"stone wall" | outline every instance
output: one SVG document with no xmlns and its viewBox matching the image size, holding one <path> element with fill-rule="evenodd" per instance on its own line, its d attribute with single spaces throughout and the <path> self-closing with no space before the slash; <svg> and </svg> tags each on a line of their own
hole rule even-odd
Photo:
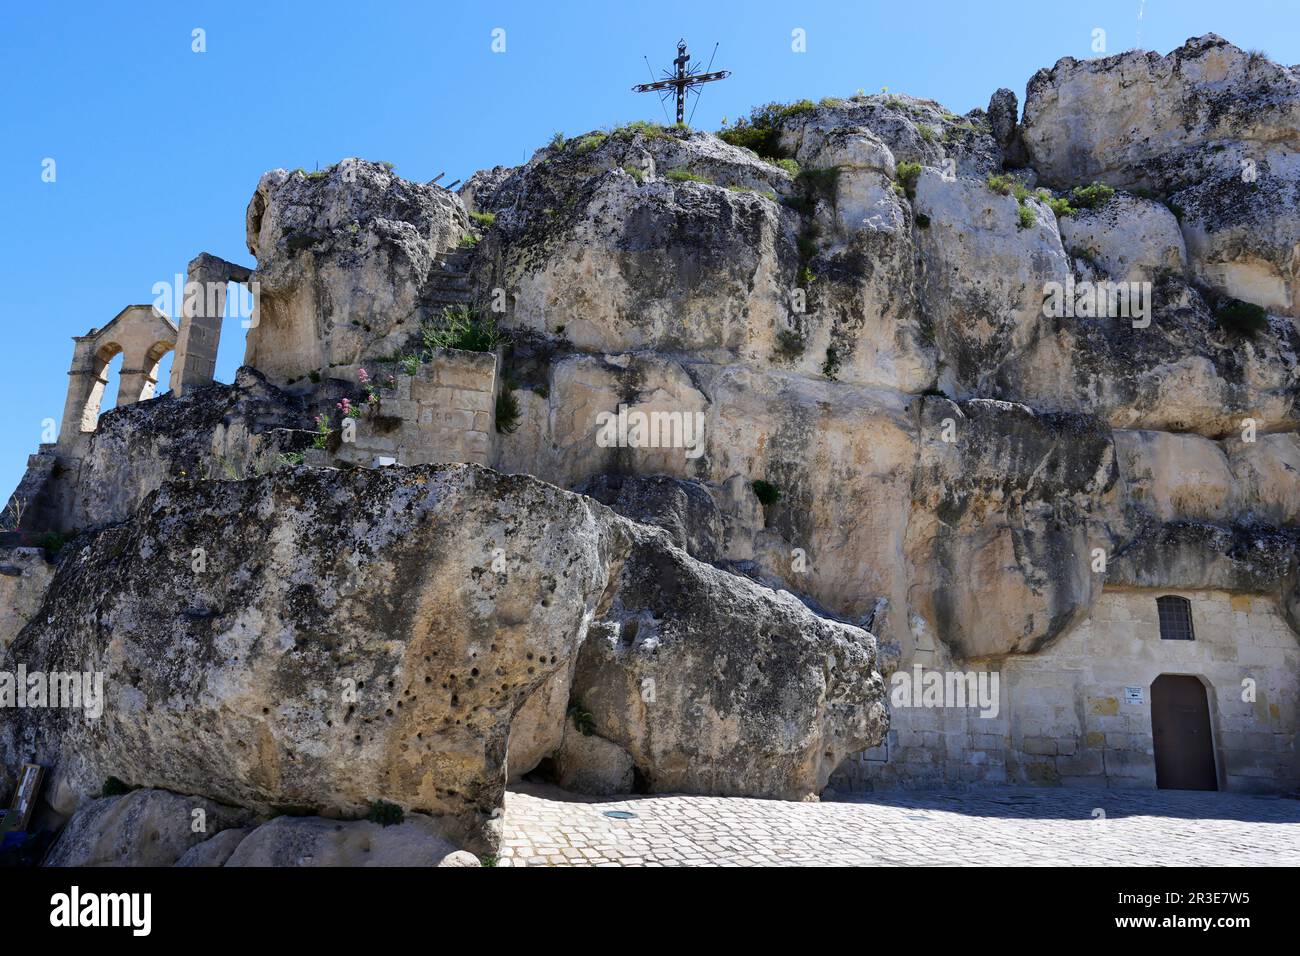
<svg viewBox="0 0 1300 956">
<path fill-rule="evenodd" d="M 1151 718 L 1151 684 L 1160 674 L 1191 674 L 1207 685 L 1219 789 L 1255 792 L 1294 791 L 1300 778 L 1295 747 L 1300 646 L 1272 597 L 1216 591 L 1106 590 L 1089 618 L 1051 647 L 1035 655 L 1011 657 L 999 667 L 999 707 L 996 716 L 982 717 L 974 709 L 891 706 L 891 727 L 885 745 L 853 756 L 840 767 L 830 784 L 838 790 L 999 784 L 1153 788 L 1156 784 Z M 1190 600 L 1195 636 L 1193 641 L 1161 640 L 1155 598 L 1167 593 Z M 914 658 L 900 662 L 900 670 L 953 668 L 932 645 L 921 640 Z M 1141 687 L 1142 703 L 1126 703 L 1126 687 Z M 1255 701 L 1243 701 L 1243 680 L 1255 681 Z M 989 666 L 957 664 L 955 668 L 989 671 Z"/>
<path fill-rule="evenodd" d="M 439 348 L 413 375 L 397 372 L 392 387 L 380 389 L 381 399 L 376 414 L 364 413 L 357 421 L 355 442 L 342 442 L 334 456 L 337 461 L 369 467 L 386 458 L 403 465 L 463 462 L 492 465 L 495 446 L 495 400 L 500 361 L 498 354 Z"/>
</svg>

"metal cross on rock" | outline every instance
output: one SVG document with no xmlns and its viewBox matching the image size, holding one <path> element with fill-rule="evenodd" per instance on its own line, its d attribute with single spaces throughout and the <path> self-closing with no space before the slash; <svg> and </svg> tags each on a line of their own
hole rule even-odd
<svg viewBox="0 0 1300 956">
<path fill-rule="evenodd" d="M 700 73 L 695 71 L 699 64 L 690 64 L 690 59 L 686 49 L 686 40 L 679 40 L 677 48 L 678 54 L 674 61 L 675 72 L 664 71 L 664 78 L 656 81 L 636 85 L 632 89 L 636 92 L 662 92 L 661 100 L 675 93 L 676 99 L 676 122 L 681 125 L 684 121 L 684 110 L 687 92 L 700 96 L 697 87 L 705 83 L 724 79 L 731 75 L 731 71 L 727 70 Z M 717 44 L 715 44 L 714 56 L 716 56 Z M 712 55 L 708 66 L 712 67 Z"/>
</svg>

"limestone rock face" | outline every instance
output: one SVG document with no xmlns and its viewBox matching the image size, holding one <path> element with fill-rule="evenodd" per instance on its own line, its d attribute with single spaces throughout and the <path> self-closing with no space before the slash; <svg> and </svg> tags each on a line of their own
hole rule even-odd
<svg viewBox="0 0 1300 956">
<path fill-rule="evenodd" d="M 1062 188 L 1098 180 L 1122 187 L 1152 189 L 1168 198 L 1171 207 L 1180 213 L 1192 271 L 1204 282 L 1225 293 L 1284 315 L 1300 316 L 1300 288 L 1295 253 L 1300 236 L 1300 75 L 1256 53 L 1246 53 L 1212 33 L 1189 41 L 1166 57 L 1137 51 L 1088 62 L 1066 58 L 1030 79 L 1025 109 L 1024 136 L 1037 171 L 1045 182 Z"/>
<path fill-rule="evenodd" d="M 1255 166 L 1210 176 L 1174 194 L 1170 204 L 1180 211 L 1192 271 L 1202 281 L 1229 296 L 1259 305 L 1275 315 L 1300 317 L 1300 267 L 1296 250 L 1300 248 L 1300 156 L 1294 151 L 1283 156 L 1272 157 Z"/>
<path fill-rule="evenodd" d="M 552 674 L 527 700 L 517 713 L 511 724 L 508 745 L 508 780 L 513 783 L 535 769 L 547 757 L 559 748 L 563 738 L 571 677 L 572 665 Z"/>
<path fill-rule="evenodd" d="M 1293 432 L 1256 436 L 1256 442 L 1226 441 L 1225 448 L 1235 480 L 1239 514 L 1247 523 L 1261 523 L 1275 525 L 1300 525 L 1300 436 Z"/>
<path fill-rule="evenodd" d="M 507 203 L 508 195 L 501 190 L 502 185 L 511 177 L 518 167 L 496 166 L 489 170 L 478 170 L 456 191 L 468 212 L 493 213 Z"/>
<path fill-rule="evenodd" d="M 1178 221 L 1172 212 L 1161 203 L 1118 192 L 1110 201 L 1095 209 L 1079 209 L 1059 220 L 1059 230 L 1066 251 L 1076 257 L 1085 257 L 1095 263 L 1107 277 L 1115 281 L 1151 281 L 1164 271 L 1183 274 L 1186 268 L 1187 253 Z"/>
<path fill-rule="evenodd" d="M 651 537 L 635 544 L 623 567 L 618 586 L 579 655 L 570 698 L 591 714 L 595 734 L 627 751 L 652 792 L 737 793 L 802 800 L 819 792 L 838 763 L 869 740 L 881 740 L 888 723 L 872 640 L 859 628 L 815 617 L 789 593 L 776 594 L 714 568 L 694 562 L 678 549 L 655 547 Z M 736 620 L 748 621 L 744 629 L 734 627 Z"/>
<path fill-rule="evenodd" d="M 669 533 L 673 544 L 695 557 L 710 561 L 720 557 L 724 532 L 722 515 L 708 488 L 697 482 L 658 476 L 645 477 L 620 474 L 603 474 L 594 477 L 576 489 L 609 506 L 625 517 L 662 528 Z"/>
<path fill-rule="evenodd" d="M 964 117 L 954 114 L 935 101 L 902 94 L 883 93 L 861 96 L 794 111 L 782 122 L 781 143 L 803 162 L 798 153 L 810 134 L 847 128 L 866 129 L 886 145 L 895 161 L 916 162 L 928 167 L 943 168 L 949 157 L 955 161 L 955 173 L 980 178 L 1001 168 L 1002 156 L 988 118 L 978 109 Z"/>
<path fill-rule="evenodd" d="M 1201 292 L 1176 275 L 1165 273 L 1152 284 L 1150 325 L 1137 328 L 1129 317 L 1048 317 L 1041 314 L 1024 330 L 1025 344 L 1007 357 L 991 377 L 994 395 L 1050 411 L 1069 411 L 1099 415 L 1114 427 L 1195 432 L 1216 438 L 1240 430 L 1244 419 L 1253 419 L 1261 430 L 1291 428 L 1300 391 L 1300 335 L 1289 321 L 1274 321 L 1268 333 L 1249 338 L 1224 328 Z"/>
<path fill-rule="evenodd" d="M 1196 435 L 1146 431 L 1116 431 L 1114 435 L 1120 474 L 1125 484 L 1128 502 L 1165 521 L 1181 520 L 1223 521 L 1235 515 L 1237 505 L 1234 477 L 1223 449 L 1213 441 Z"/>
<path fill-rule="evenodd" d="M 228 829 L 190 848 L 173 864 L 178 867 L 216 867 L 223 866 L 246 836 L 253 831 L 249 827 Z"/>
<path fill-rule="evenodd" d="M 0 729 L 0 752 L 9 766 L 27 758 L 58 766 L 57 783 L 83 795 L 96 791 L 108 775 L 265 811 L 288 805 L 355 816 L 377 798 L 432 815 L 449 841 L 485 850 L 495 846 L 513 721 L 534 693 L 573 670 L 590 622 L 611 607 L 662 625 L 687 650 L 661 680 L 714 688 L 708 719 L 747 731 L 694 741 L 677 702 L 648 716 L 656 746 L 633 751 L 646 778 L 708 792 L 809 793 L 823 785 L 834 756 L 877 743 L 885 721 L 871 635 L 821 619 L 798 602 L 696 561 L 670 544 L 664 532 L 628 522 L 597 503 L 527 477 L 511 477 L 471 465 L 346 471 L 298 468 L 244 481 L 170 482 L 148 497 L 131 521 L 80 540 L 61 567 L 42 615 L 21 633 L 0 664 L 46 670 L 52 661 L 75 660 L 104 673 L 105 709 L 98 721 L 64 709 L 24 710 Z M 753 689 L 737 640 L 762 633 L 764 661 L 781 682 Z M 707 769 L 661 768 L 660 763 L 689 748 L 732 770 L 724 778 Z M 534 722 L 543 740 L 553 739 L 564 718 L 542 707 Z M 654 583 L 624 572 L 631 553 L 635 569 L 657 561 Z M 798 711 L 776 710 L 807 689 Z"/>
<path fill-rule="evenodd" d="M 0 552 L 0 651 L 8 646 L 39 609 L 54 573 L 54 566 L 46 559 L 44 549 L 19 547 Z"/>
<path fill-rule="evenodd" d="M 157 789 L 141 789 L 119 796 L 105 797 L 87 802 L 73 816 L 46 857 L 45 865 L 70 867 L 91 866 L 169 866 L 211 837 L 246 824 L 252 816 L 248 811 L 221 805 L 200 797 L 189 797 Z M 195 821 L 201 821 L 203 829 L 195 831 Z"/>
<path fill-rule="evenodd" d="M 517 204 L 501 212 L 478 253 L 493 265 L 483 288 L 504 288 L 512 295 L 511 327 L 562 336 L 579 348 L 602 352 L 647 348 L 768 350 L 786 311 L 785 303 L 795 267 L 793 214 L 755 192 L 732 192 L 721 184 L 767 188 L 789 176 L 707 136 L 685 147 L 670 137 L 648 141 L 639 134 L 626 141 L 614 137 L 580 156 L 575 145 L 552 157 L 538 158 L 516 173 Z M 673 169 L 715 179 L 718 185 L 664 178 Z M 639 170 L 640 183 L 624 166 Z"/>
<path fill-rule="evenodd" d="M 914 574 L 909 600 L 936 628 L 938 635 L 957 658 L 970 660 L 1036 652 L 1084 617 L 1101 592 L 1102 578 L 1089 569 L 1090 534 L 1104 541 L 1103 511 L 1116 480 L 1114 450 L 1108 429 L 1092 417 L 1037 415 L 1027 407 L 983 399 L 958 403 L 927 397 L 921 410 L 921 452 L 912 489 L 917 515 L 907 526 L 907 552 Z"/>
<path fill-rule="evenodd" d="M 1034 166 L 1045 183 L 1065 188 L 1098 179 L 1118 187 L 1142 186 L 1169 193 L 1203 179 L 1212 172 L 1241 173 L 1241 159 L 1261 160 L 1296 149 L 1300 142 L 1300 80 L 1293 70 L 1242 50 L 1212 33 L 1189 41 L 1166 56 L 1140 50 L 1083 62 L 1069 56 L 1038 72 L 1028 83 L 1022 131 Z"/>
<path fill-rule="evenodd" d="M 706 134 L 595 133 L 537 156 L 503 183 L 498 194 L 512 197 L 477 251 L 476 287 L 485 302 L 500 288 L 512 299 L 503 321 L 512 329 L 550 336 L 583 351 L 608 354 L 650 349 L 665 353 L 689 351 L 700 358 L 737 356 L 755 363 L 775 362 L 814 376 L 830 361 L 842 379 L 922 389 L 933 380 L 935 356 L 927 346 L 913 291 L 914 257 L 906 210 L 893 189 L 894 159 L 882 141 L 868 131 L 808 130 L 798 150 L 825 175 L 823 192 L 811 197 L 785 171 Z M 809 204 L 806 216 L 776 200 L 785 198 Z"/>
<path fill-rule="evenodd" d="M 73 484 L 67 490 L 72 529 L 97 528 L 126 519 L 150 493 L 169 480 L 241 478 L 270 470 L 280 452 L 291 450 L 295 442 L 283 430 L 310 427 L 310 413 L 305 404 L 274 387 L 256 370 L 242 368 L 233 386 L 213 385 L 190 390 L 182 397 L 169 396 L 116 409 L 104 415 L 88 443 Z"/>
<path fill-rule="evenodd" d="M 1040 318 L 1046 282 L 1064 282 L 1070 268 L 1053 213 L 1039 200 L 1031 197 L 1026 204 L 1034 213 L 1034 225 L 1024 229 L 1019 223 L 1019 207 L 1014 197 L 993 192 L 984 181 L 961 177 L 949 180 L 928 167 L 921 172 L 916 188 L 916 209 L 929 217 L 930 227 L 919 231 L 918 247 L 924 265 L 923 299 L 934 324 L 936 338 L 953 377 L 953 386 L 963 395 L 987 393 L 991 375 L 1009 355 L 1025 347 Z"/>
<path fill-rule="evenodd" d="M 1187 589 L 1218 589 L 1237 592 L 1275 594 L 1281 593 L 1294 629 L 1300 622 L 1296 617 L 1297 545 L 1299 536 L 1295 529 L 1214 525 L 1200 522 L 1177 521 L 1162 524 L 1151 520 L 1137 527 L 1131 538 L 1117 551 L 1108 566 L 1107 579 L 1113 585 L 1135 587 L 1167 587 L 1171 581 Z"/>
<path fill-rule="evenodd" d="M 338 365 L 351 365 L 369 357 L 391 354 L 404 346 L 431 312 L 423 298 L 436 258 L 465 236 L 469 223 L 460 198 L 442 188 L 403 180 L 382 164 L 348 158 L 318 174 L 278 169 L 264 174 L 247 209 L 247 245 L 259 264 L 250 279 L 260 285 L 259 319 L 248 335 L 245 360 L 280 385 Z"/>
</svg>

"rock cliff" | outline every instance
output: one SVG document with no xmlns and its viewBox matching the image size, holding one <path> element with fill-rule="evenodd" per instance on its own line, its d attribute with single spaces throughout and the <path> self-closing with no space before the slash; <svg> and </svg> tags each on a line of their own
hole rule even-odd
<svg viewBox="0 0 1300 956">
<path fill-rule="evenodd" d="M 1031 673 L 1092 619 L 1104 592 L 1199 590 L 1256 596 L 1300 628 L 1300 419 L 1300 75 L 1210 34 L 1173 51 L 1060 62 L 1029 79 L 1022 116 L 1009 89 L 962 117 L 931 101 L 887 93 L 769 105 L 718 134 L 640 123 L 555 140 L 522 165 L 477 172 L 457 194 L 354 158 L 318 173 L 266 172 L 246 211 L 261 300 L 238 379 L 114 410 L 75 448 L 43 447 L 14 501 L 73 539 L 50 568 L 28 551 L 6 560 L 1 669 L 94 665 L 111 689 L 101 721 L 51 709 L 7 712 L 0 733 L 7 772 L 32 759 L 58 768 L 57 809 L 69 814 L 108 777 L 244 809 L 220 845 L 168 850 L 212 861 L 347 860 L 357 831 L 263 820 L 285 805 L 351 822 L 377 799 L 402 805 L 431 860 L 452 844 L 492 850 L 506 781 L 536 771 L 588 792 L 667 791 L 814 797 L 840 764 L 887 739 L 883 676 L 914 663 Z M 1059 780 L 1036 763 L 1046 731 L 974 732 L 962 726 L 925 745 L 960 756 L 979 745 L 1007 751 L 1002 780 Z M 1280 703 L 1257 711 L 1294 754 L 1296 681 L 1294 673 L 1270 676 Z M 666 422 L 666 440 L 604 440 L 612 415 Z M 460 380 L 447 349 L 485 350 L 483 380 Z M 463 420 L 478 431 L 474 466 L 450 436 Z M 1065 697 L 1048 702 L 1057 721 L 1085 706 Z M 1098 767 L 1117 734 L 1091 733 Z M 1092 758 L 1051 744 L 1051 754 L 1087 767 Z M 411 399 L 438 384 L 442 408 Z M 84 859 L 105 855 L 80 829 Z M 367 414 L 334 413 L 345 397 Z"/>
</svg>

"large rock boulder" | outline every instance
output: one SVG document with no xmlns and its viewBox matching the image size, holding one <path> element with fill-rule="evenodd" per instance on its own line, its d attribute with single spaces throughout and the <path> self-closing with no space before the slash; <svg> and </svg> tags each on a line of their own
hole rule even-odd
<svg viewBox="0 0 1300 956">
<path fill-rule="evenodd" d="M 1181 274 L 1185 271 L 1187 255 L 1178 221 L 1168 207 L 1159 202 L 1118 192 L 1107 202 L 1094 209 L 1081 208 L 1059 220 L 1058 224 L 1064 247 L 1072 256 L 1085 258 L 1098 267 L 1110 280 L 1133 282 L 1151 281 L 1163 272 Z"/>
<path fill-rule="evenodd" d="M 508 478 L 470 466 L 342 473 L 299 468 L 248 481 L 177 482 L 163 486 L 131 521 L 85 543 L 61 567 L 63 576 L 41 621 L 25 630 L 9 652 L 30 667 L 66 658 L 102 669 L 108 700 L 101 721 L 66 712 L 24 712 L 29 721 L 11 728 L 7 760 L 29 751 L 86 790 L 97 789 L 107 775 L 265 810 L 284 804 L 355 815 L 379 797 L 441 817 L 451 838 L 477 846 L 492 842 L 502 795 L 507 738 L 512 715 L 548 676 L 570 663 L 608 578 L 614 538 L 609 512 L 585 499 L 526 478 Z"/>
<path fill-rule="evenodd" d="M 561 743 L 553 757 L 555 782 L 564 789 L 585 794 L 608 795 L 632 792 L 635 777 L 633 757 L 619 746 L 589 731 L 579 730 L 573 720 L 566 720 Z"/>
<path fill-rule="evenodd" d="M 628 752 L 650 791 L 704 793 L 804 799 L 817 795 L 841 760 L 883 738 L 888 723 L 872 638 L 856 627 L 817 617 L 789 593 L 771 591 L 722 571 L 693 561 L 679 549 L 659 547 L 649 535 L 634 545 L 615 588 L 579 656 L 570 698 L 591 718 L 593 733 Z"/>
<path fill-rule="evenodd" d="M 247 246 L 259 263 L 250 280 L 260 287 L 257 322 L 248 332 L 245 364 L 257 367 L 277 384 L 291 383 L 335 366 L 355 364 L 365 358 L 392 354 L 402 348 L 432 313 L 425 299 L 428 278 L 438 256 L 458 243 L 468 230 L 468 217 L 458 196 L 440 187 L 410 182 L 392 173 L 391 165 L 347 158 L 319 173 L 278 169 L 263 174 L 246 212 Z"/>
<path fill-rule="evenodd" d="M 706 673 L 725 673 L 740 656 L 735 635 L 764 633 L 770 667 L 809 695 L 785 699 L 781 727 L 774 728 L 774 690 L 718 689 L 710 719 L 750 731 L 683 742 L 707 758 L 694 789 L 763 794 L 815 791 L 836 761 L 810 751 L 841 755 L 876 743 L 883 718 L 870 634 L 822 620 L 798 603 L 699 563 L 671 545 L 663 532 L 632 523 L 593 501 L 529 478 L 504 476 L 474 465 L 375 470 L 283 470 L 257 480 L 168 483 L 147 499 L 131 521 L 75 543 L 39 620 L 25 628 L 0 665 L 45 669 L 52 661 L 75 660 L 104 673 L 107 700 L 102 720 L 54 709 L 26 710 L 0 730 L 0 753 L 9 765 L 31 758 L 58 767 L 57 779 L 83 794 L 96 790 L 108 775 L 265 811 L 286 805 L 350 817 L 381 798 L 434 817 L 448 840 L 486 850 L 497 841 L 512 723 L 527 701 L 550 680 L 573 669 L 589 623 L 630 586 L 639 589 L 623 606 L 640 615 L 646 582 L 623 573 L 627 554 L 662 565 L 655 587 L 713 609 L 677 623 L 675 605 L 661 611 L 690 652 L 665 679 L 701 684 Z M 693 783 L 682 769 L 660 770 L 660 750 L 636 752 L 646 777 Z M 779 728 L 782 742 L 808 749 L 799 757 L 763 751 Z M 664 708 L 659 740 L 682 733 L 675 710 Z M 543 713 L 536 723 L 548 735 L 564 718 Z M 861 722 L 849 704 L 879 717 Z"/>
</svg>

